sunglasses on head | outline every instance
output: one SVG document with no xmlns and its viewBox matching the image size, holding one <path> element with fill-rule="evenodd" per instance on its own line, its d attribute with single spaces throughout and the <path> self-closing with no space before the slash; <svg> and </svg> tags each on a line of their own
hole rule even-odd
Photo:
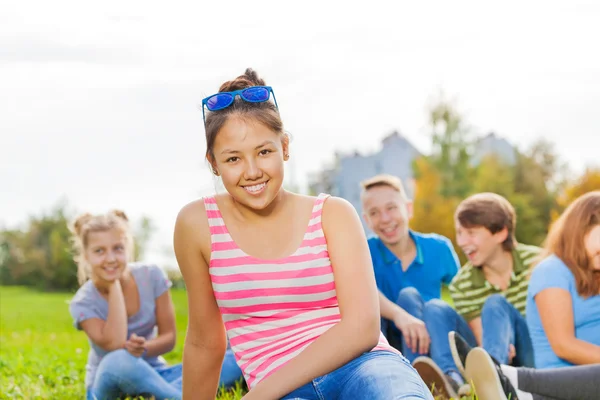
<svg viewBox="0 0 600 400">
<path fill-rule="evenodd" d="M 204 109 L 205 105 L 209 111 L 217 111 L 228 107 L 233 103 L 236 96 L 240 96 L 245 102 L 256 103 L 265 102 L 269 100 L 271 94 L 272 94 L 277 110 L 278 106 L 273 90 L 270 86 L 253 86 L 247 88 L 230 92 L 221 92 L 207 97 L 202 100 L 203 121 L 206 123 Z"/>
</svg>

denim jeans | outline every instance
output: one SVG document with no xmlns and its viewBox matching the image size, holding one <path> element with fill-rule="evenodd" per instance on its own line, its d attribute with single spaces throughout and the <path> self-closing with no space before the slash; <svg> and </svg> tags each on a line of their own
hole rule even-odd
<svg viewBox="0 0 600 400">
<path fill-rule="evenodd" d="M 534 367 L 534 355 L 526 320 L 513 305 L 506 300 L 506 298 L 499 294 L 495 294 L 488 297 L 485 302 L 482 311 L 481 318 L 483 329 L 483 347 L 490 355 L 503 364 L 509 364 L 508 356 L 510 343 L 514 346 L 517 354 L 510 364 L 516 366 Z"/>
<path fill-rule="evenodd" d="M 178 400 L 182 398 L 182 364 L 155 368 L 142 359 L 132 355 L 123 348 L 109 353 L 104 357 L 97 368 L 94 383 L 87 391 L 87 400 L 99 400 L 114 399 L 124 395 L 153 395 L 157 400 L 170 399 Z M 233 385 L 237 380 L 243 377 L 231 350 L 227 350 L 224 360 L 219 384 L 228 387 Z"/>
<path fill-rule="evenodd" d="M 451 352 L 448 337 L 449 331 L 455 331 L 465 338 L 470 345 L 475 346 L 477 345 L 475 336 L 467 323 L 452 307 L 442 300 L 434 299 L 424 302 L 418 291 L 413 288 L 405 288 L 400 293 L 397 304 L 410 314 L 415 317 L 420 319 L 424 322 L 431 339 L 429 355 L 427 354 L 440 368 L 445 373 L 452 371 L 457 371 Z M 420 354 L 414 354 L 402 338 L 402 352 L 411 362 Z M 396 329 L 397 333 L 401 336 L 400 332 Z"/>
<path fill-rule="evenodd" d="M 348 399 L 391 400 L 397 399 L 412 400 L 433 400 L 433 397 L 416 371 L 405 358 L 398 354 L 387 351 L 374 351 L 363 354 L 332 372 L 318 378 L 284 396 L 281 400 L 344 400 Z"/>
</svg>

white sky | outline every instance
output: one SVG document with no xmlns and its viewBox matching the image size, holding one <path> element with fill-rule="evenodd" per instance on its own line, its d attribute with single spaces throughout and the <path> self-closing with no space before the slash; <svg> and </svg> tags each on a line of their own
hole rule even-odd
<svg viewBox="0 0 600 400">
<path fill-rule="evenodd" d="M 184 203 L 215 190 L 214 182 L 202 157 L 205 151 L 200 99 L 215 92 L 222 81 L 238 76 L 250 65 L 274 88 L 286 128 L 294 137 L 289 171 L 304 188 L 306 175 L 332 160 L 334 151 L 376 151 L 382 138 L 396 128 L 421 150 L 427 153 L 430 141 L 426 127 L 426 106 L 440 89 L 455 99 L 470 124 L 480 135 L 492 130 L 523 148 L 542 135 L 555 143 L 559 153 L 576 173 L 588 165 L 600 165 L 600 3 L 593 1 L 409 1 L 402 2 L 280 1 L 199 1 L 180 2 L 119 1 L 85 2 L 3 0 L 0 10 L 0 225 L 13 227 L 65 198 L 76 211 L 101 212 L 118 206 L 135 219 L 147 214 L 159 225 L 149 258 L 164 265 L 171 262 L 171 236 L 175 216 Z"/>
</svg>

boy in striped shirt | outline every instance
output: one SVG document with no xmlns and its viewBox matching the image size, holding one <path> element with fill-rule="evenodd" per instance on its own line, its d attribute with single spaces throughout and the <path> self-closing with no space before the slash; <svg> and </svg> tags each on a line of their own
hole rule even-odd
<svg viewBox="0 0 600 400">
<path fill-rule="evenodd" d="M 478 193 L 464 200 L 458 207 L 455 213 L 456 239 L 458 245 L 469 259 L 452 281 L 449 287 L 457 312 L 468 322 L 471 332 L 459 332 L 472 346 L 480 345 L 493 357 L 503 364 L 533 367 L 533 351 L 525 318 L 525 310 L 529 276 L 532 265 L 540 252 L 540 248 L 519 243 L 515 240 L 516 216 L 513 206 L 503 197 L 494 193 Z M 450 345 L 456 353 L 452 339 Z"/>
</svg>

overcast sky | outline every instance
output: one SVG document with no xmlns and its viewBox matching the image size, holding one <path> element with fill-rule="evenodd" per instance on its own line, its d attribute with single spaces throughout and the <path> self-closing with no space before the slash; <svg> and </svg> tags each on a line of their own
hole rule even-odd
<svg viewBox="0 0 600 400">
<path fill-rule="evenodd" d="M 414 1 L 408 2 L 254 1 L 172 2 L 126 1 L 83 2 L 3 0 L 0 11 L 0 225 L 12 227 L 53 206 L 64 197 L 75 211 L 101 212 L 118 206 L 135 219 L 148 214 L 158 226 L 149 258 L 163 264 L 170 263 L 172 227 L 181 205 L 216 189 L 203 157 L 205 151 L 202 115 L 198 108 L 202 98 L 215 92 L 222 81 L 236 77 L 248 66 L 255 68 L 275 90 L 286 129 L 294 135 L 288 174 L 304 189 L 307 175 L 332 161 L 334 151 L 377 151 L 381 138 L 397 129 L 424 153 L 429 150 L 426 107 L 441 89 L 452 98 L 476 133 L 495 132 L 523 149 L 541 136 L 551 140 L 574 172 L 581 172 L 586 165 L 600 165 L 600 3 L 593 1 Z"/>
</svg>

